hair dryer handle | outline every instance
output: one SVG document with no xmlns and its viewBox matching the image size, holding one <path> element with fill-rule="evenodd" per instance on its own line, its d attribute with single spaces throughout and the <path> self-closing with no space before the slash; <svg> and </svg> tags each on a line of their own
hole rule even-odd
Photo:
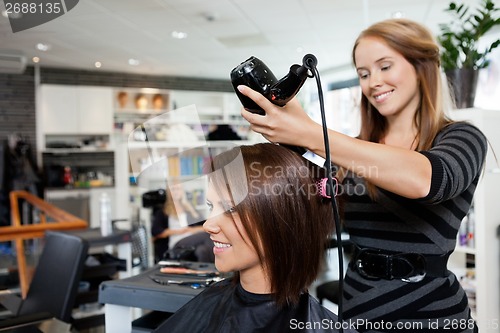
<svg viewBox="0 0 500 333">
<path fill-rule="evenodd" d="M 272 103 L 279 106 L 283 106 L 291 100 L 298 92 L 303 85 L 307 78 L 310 77 L 307 68 L 303 66 L 297 65 L 292 65 L 288 74 L 271 87 L 270 92 L 270 99 Z"/>
</svg>

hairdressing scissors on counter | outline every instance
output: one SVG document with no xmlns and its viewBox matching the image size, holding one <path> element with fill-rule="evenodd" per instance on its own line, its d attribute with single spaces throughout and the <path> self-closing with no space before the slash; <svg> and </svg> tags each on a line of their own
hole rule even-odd
<svg viewBox="0 0 500 333">
<path fill-rule="evenodd" d="M 213 283 L 221 281 L 225 279 L 226 278 L 219 277 L 215 277 L 202 280 L 162 280 L 152 276 L 149 277 L 155 282 L 164 285 L 187 285 L 194 289 L 198 289 L 203 287 L 207 287 L 211 285 Z"/>
</svg>

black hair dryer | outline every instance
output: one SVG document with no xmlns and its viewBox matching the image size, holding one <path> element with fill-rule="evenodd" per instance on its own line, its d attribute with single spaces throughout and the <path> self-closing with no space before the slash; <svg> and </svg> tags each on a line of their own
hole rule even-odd
<svg viewBox="0 0 500 333">
<path fill-rule="evenodd" d="M 317 64 L 317 60 L 314 55 L 308 54 L 303 59 L 303 65 L 295 64 L 291 66 L 288 74 L 279 81 L 268 67 L 259 59 L 253 56 L 243 62 L 232 70 L 230 75 L 232 84 L 235 91 L 242 104 L 248 111 L 259 114 L 264 115 L 265 111 L 249 98 L 240 93 L 236 87 L 240 85 L 245 85 L 259 92 L 274 104 L 282 107 L 296 95 L 308 77 L 313 77 L 309 73 L 310 69 Z"/>
<path fill-rule="evenodd" d="M 313 54 L 308 54 L 303 57 L 303 65 L 295 64 L 291 66 L 288 74 L 278 81 L 270 69 L 259 59 L 253 56 L 243 62 L 232 70 L 230 76 L 233 87 L 244 108 L 251 112 L 256 113 L 261 115 L 265 115 L 265 111 L 253 101 L 239 92 L 237 88 L 240 85 L 245 85 L 259 92 L 275 105 L 283 106 L 296 95 L 308 77 L 313 77 L 311 69 L 317 65 L 317 59 Z M 285 146 L 302 154 L 306 151 L 303 147 L 298 147 L 285 145 Z"/>
</svg>

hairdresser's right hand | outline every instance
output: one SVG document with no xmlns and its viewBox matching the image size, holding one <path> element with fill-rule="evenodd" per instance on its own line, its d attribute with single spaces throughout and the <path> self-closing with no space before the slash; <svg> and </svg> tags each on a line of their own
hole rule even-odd
<svg viewBox="0 0 500 333">
<path fill-rule="evenodd" d="M 319 133 L 321 136 L 321 126 L 315 122 L 305 113 L 298 100 L 294 98 L 284 106 L 280 107 L 273 104 L 261 94 L 246 86 L 241 85 L 237 87 L 241 93 L 251 99 L 262 108 L 264 109 L 266 114 L 264 116 L 252 113 L 243 109 L 241 113 L 244 118 L 251 124 L 251 129 L 256 132 L 262 134 L 265 138 L 271 142 L 298 146 L 310 149 L 311 139 L 313 135 Z"/>
</svg>

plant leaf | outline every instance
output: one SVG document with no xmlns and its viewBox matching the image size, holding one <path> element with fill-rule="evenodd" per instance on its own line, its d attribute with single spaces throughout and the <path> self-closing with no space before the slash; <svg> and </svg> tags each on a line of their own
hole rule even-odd
<svg viewBox="0 0 500 333">
<path fill-rule="evenodd" d="M 500 25 L 500 17 L 494 17 L 493 15 L 500 11 L 500 8 L 496 8 L 494 2 L 490 0 L 481 0 L 479 8 L 475 8 L 473 13 L 469 14 L 470 7 L 462 3 L 458 3 L 454 1 L 450 2 L 448 8 L 444 10 L 448 12 L 455 18 L 449 23 L 439 25 L 441 34 L 437 39 L 441 46 L 441 65 L 443 69 L 466 68 L 485 68 L 489 63 L 487 56 L 492 50 L 500 46 L 500 39 L 494 42 L 482 52 L 478 52 L 477 45 L 480 38 L 494 27 Z"/>
</svg>

